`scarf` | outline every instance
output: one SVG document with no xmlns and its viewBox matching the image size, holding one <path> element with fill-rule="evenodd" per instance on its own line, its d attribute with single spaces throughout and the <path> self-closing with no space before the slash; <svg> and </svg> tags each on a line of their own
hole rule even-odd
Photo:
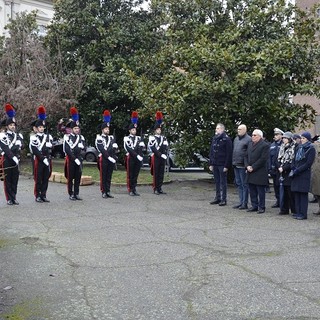
<svg viewBox="0 0 320 320">
<path fill-rule="evenodd" d="M 278 158 L 278 160 L 282 165 L 286 163 L 291 163 L 294 158 L 295 147 L 295 143 L 293 142 L 285 144 L 281 144 L 279 151 Z"/>
<path fill-rule="evenodd" d="M 310 141 L 305 142 L 307 143 L 301 144 L 299 145 L 296 155 L 295 160 L 298 162 L 305 158 L 305 156 L 306 152 L 310 149 L 311 143 Z"/>
</svg>

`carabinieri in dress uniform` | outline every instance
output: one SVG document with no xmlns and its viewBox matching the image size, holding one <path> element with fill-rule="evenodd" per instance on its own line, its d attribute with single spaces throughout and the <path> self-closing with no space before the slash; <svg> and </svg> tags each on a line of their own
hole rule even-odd
<svg viewBox="0 0 320 320">
<path fill-rule="evenodd" d="M 151 152 L 151 173 L 153 176 L 153 190 L 156 195 L 165 194 L 162 189 L 163 182 L 164 178 L 164 174 L 167 157 L 168 146 L 168 142 L 165 136 L 161 135 L 162 129 L 163 116 L 161 112 L 157 110 L 156 115 L 156 122 L 153 128 L 156 134 L 149 136 L 148 148 Z"/>
<path fill-rule="evenodd" d="M 145 148 L 145 145 L 140 136 L 136 136 L 137 128 L 138 116 L 138 112 L 134 111 L 131 116 L 131 123 L 129 126 L 129 136 L 124 137 L 124 148 L 126 152 L 125 165 L 127 173 L 127 188 L 130 196 L 138 196 L 140 195 L 136 190 L 138 176 L 142 165 L 143 157 L 143 148 Z"/>
<path fill-rule="evenodd" d="M 37 113 L 38 115 L 38 120 L 33 124 L 37 129 L 37 134 L 30 136 L 30 145 L 31 151 L 34 161 L 34 183 L 35 181 L 34 191 L 35 201 L 39 203 L 50 202 L 46 197 L 47 193 L 49 179 L 52 171 L 51 151 L 53 138 L 48 133 L 44 133 L 46 126 L 46 111 L 44 107 L 40 106 Z"/>
<path fill-rule="evenodd" d="M 101 130 L 101 134 L 97 134 L 95 142 L 96 147 L 99 152 L 98 163 L 98 167 L 100 171 L 100 189 L 102 194 L 102 198 L 114 198 L 110 191 L 111 182 L 112 178 L 112 174 L 115 166 L 116 160 L 117 159 L 116 154 L 118 150 L 118 146 L 113 135 L 110 135 L 110 126 L 111 116 L 109 110 L 105 110 L 103 114 L 103 123 L 99 127 Z"/>
<path fill-rule="evenodd" d="M 2 150 L 2 159 L 3 167 L 5 175 L 4 180 L 4 190 L 8 206 L 9 205 L 18 205 L 19 203 L 16 199 L 18 182 L 19 178 L 19 170 L 20 152 L 22 148 L 23 144 L 23 138 L 22 134 L 16 133 L 15 111 L 12 105 L 6 103 L 5 110 L 8 117 L 6 121 L 6 132 L 0 132 L 0 147 Z"/>
<path fill-rule="evenodd" d="M 65 164 L 65 176 L 67 180 L 67 184 L 69 197 L 70 200 L 82 200 L 79 195 L 79 188 L 81 180 L 82 172 L 82 166 L 83 158 L 82 153 L 85 148 L 85 141 L 84 136 L 80 135 L 80 131 L 79 116 L 77 108 L 71 106 L 70 111 L 72 119 L 67 125 L 73 130 L 69 135 L 64 135 L 64 144 L 63 149 L 66 155 Z"/>
</svg>

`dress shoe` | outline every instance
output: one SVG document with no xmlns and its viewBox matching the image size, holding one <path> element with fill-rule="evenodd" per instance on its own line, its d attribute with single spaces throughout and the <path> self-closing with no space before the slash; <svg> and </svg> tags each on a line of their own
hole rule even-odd
<svg viewBox="0 0 320 320">
<path fill-rule="evenodd" d="M 239 209 L 241 206 L 241 204 L 237 204 L 239 205 L 235 205 L 231 208 L 235 209 Z"/>
<path fill-rule="evenodd" d="M 298 215 L 295 217 L 295 219 L 300 220 L 305 220 L 308 218 L 306 216 Z"/>
<path fill-rule="evenodd" d="M 7 203 L 9 205 L 14 205 L 14 202 L 12 200 L 8 200 Z"/>
<path fill-rule="evenodd" d="M 135 196 L 140 196 L 140 194 L 135 191 L 133 192 Z"/>
<path fill-rule="evenodd" d="M 35 201 L 39 203 L 43 203 L 43 199 L 42 201 L 41 197 L 36 197 Z"/>
<path fill-rule="evenodd" d="M 154 194 L 159 195 L 160 195 L 160 193 L 157 189 L 156 191 L 155 189 Z"/>
<path fill-rule="evenodd" d="M 281 211 L 277 214 L 282 215 L 287 215 L 290 213 L 288 212 Z"/>
<path fill-rule="evenodd" d="M 78 195 L 76 195 L 74 196 L 76 200 L 82 200 L 82 198 Z"/>
<path fill-rule="evenodd" d="M 211 205 L 218 204 L 222 201 L 221 200 L 213 199 L 215 200 L 211 201 L 210 202 Z"/>
<path fill-rule="evenodd" d="M 102 193 L 102 198 L 107 198 L 107 194 L 106 193 Z"/>
<path fill-rule="evenodd" d="M 70 200 L 75 201 L 76 199 L 74 195 L 70 195 L 69 198 Z"/>
<path fill-rule="evenodd" d="M 257 213 L 260 214 L 264 213 L 265 211 L 265 209 L 259 209 Z"/>
<path fill-rule="evenodd" d="M 50 200 L 45 197 L 42 197 L 40 198 L 44 201 L 42 202 L 50 203 Z"/>
<path fill-rule="evenodd" d="M 114 198 L 114 196 L 110 194 L 112 193 L 108 192 L 107 191 L 106 196 L 109 198 Z"/>
<path fill-rule="evenodd" d="M 271 208 L 279 208 L 279 204 L 277 203 L 276 203 L 272 205 Z"/>
<path fill-rule="evenodd" d="M 135 196 L 134 192 L 131 191 L 129 194 L 131 196 Z"/>
<path fill-rule="evenodd" d="M 239 208 L 239 210 L 244 210 L 248 209 L 248 206 L 243 204 L 243 206 L 242 204 Z"/>
<path fill-rule="evenodd" d="M 13 204 L 15 205 L 19 205 L 19 202 L 16 200 L 12 200 Z"/>
<path fill-rule="evenodd" d="M 157 191 L 161 194 L 166 194 L 166 192 L 165 192 L 161 189 L 160 189 Z"/>
<path fill-rule="evenodd" d="M 219 206 L 226 206 L 227 202 L 225 201 L 221 201 L 219 204 Z"/>
<path fill-rule="evenodd" d="M 252 207 L 248 209 L 247 212 L 254 212 L 258 211 L 258 208 L 256 208 Z"/>
</svg>

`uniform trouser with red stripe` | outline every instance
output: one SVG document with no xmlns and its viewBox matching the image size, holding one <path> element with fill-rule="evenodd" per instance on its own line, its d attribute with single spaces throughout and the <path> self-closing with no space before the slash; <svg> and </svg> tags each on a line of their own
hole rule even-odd
<svg viewBox="0 0 320 320">
<path fill-rule="evenodd" d="M 81 180 L 82 172 L 82 163 L 79 167 L 74 161 L 67 159 L 67 166 L 68 194 L 71 195 L 79 195 L 79 188 Z"/>
<path fill-rule="evenodd" d="M 153 188 L 154 192 L 156 190 L 160 191 L 163 184 L 166 160 L 160 157 L 153 155 L 151 161 L 152 161 L 153 169 Z"/>
<path fill-rule="evenodd" d="M 133 157 L 129 155 L 129 156 L 126 157 L 127 165 L 127 186 L 129 193 L 130 191 L 134 192 L 136 189 L 138 176 L 140 171 L 141 165 L 142 164 L 138 159 Z"/>
<path fill-rule="evenodd" d="M 41 160 L 35 159 L 34 162 L 34 178 L 35 184 L 34 193 L 35 197 L 42 197 L 42 198 L 46 197 L 46 195 L 48 187 L 48 183 L 51 172 L 50 166 L 46 166 Z"/>
<path fill-rule="evenodd" d="M 14 161 L 7 158 L 5 158 L 4 163 L 4 170 L 5 174 L 4 183 L 4 190 L 7 202 L 9 200 L 16 200 L 17 189 L 19 177 L 19 168 Z"/>
<path fill-rule="evenodd" d="M 100 166 L 99 164 L 100 172 L 100 188 L 102 193 L 106 193 L 110 192 L 111 183 L 112 175 L 114 168 L 114 164 L 102 156 L 99 158 Z"/>
</svg>

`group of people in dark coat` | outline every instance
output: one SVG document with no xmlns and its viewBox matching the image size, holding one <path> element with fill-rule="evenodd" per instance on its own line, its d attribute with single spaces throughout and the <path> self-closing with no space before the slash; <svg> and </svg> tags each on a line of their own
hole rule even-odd
<svg viewBox="0 0 320 320">
<path fill-rule="evenodd" d="M 269 183 L 269 175 L 272 179 L 275 191 L 276 203 L 271 207 L 280 209 L 279 215 L 292 214 L 296 220 L 307 220 L 308 202 L 308 194 L 310 190 L 311 176 L 311 170 L 316 154 L 309 132 L 304 132 L 300 135 L 284 132 L 278 128 L 274 128 L 274 141 L 271 145 L 265 141 L 262 130 L 255 129 L 250 137 L 247 133 L 247 127 L 242 124 L 238 126 L 238 134 L 233 143 L 226 133 L 223 125 L 219 123 L 216 127 L 216 133 L 212 140 L 210 151 L 210 168 L 213 172 L 216 186 L 215 198 L 209 204 L 227 205 L 227 172 L 232 163 L 234 170 L 235 181 L 239 194 L 239 203 L 232 208 L 251 212 L 264 213 L 266 208 L 265 203 L 266 189 Z M 248 207 L 248 195 L 250 195 L 251 207 Z"/>
</svg>

